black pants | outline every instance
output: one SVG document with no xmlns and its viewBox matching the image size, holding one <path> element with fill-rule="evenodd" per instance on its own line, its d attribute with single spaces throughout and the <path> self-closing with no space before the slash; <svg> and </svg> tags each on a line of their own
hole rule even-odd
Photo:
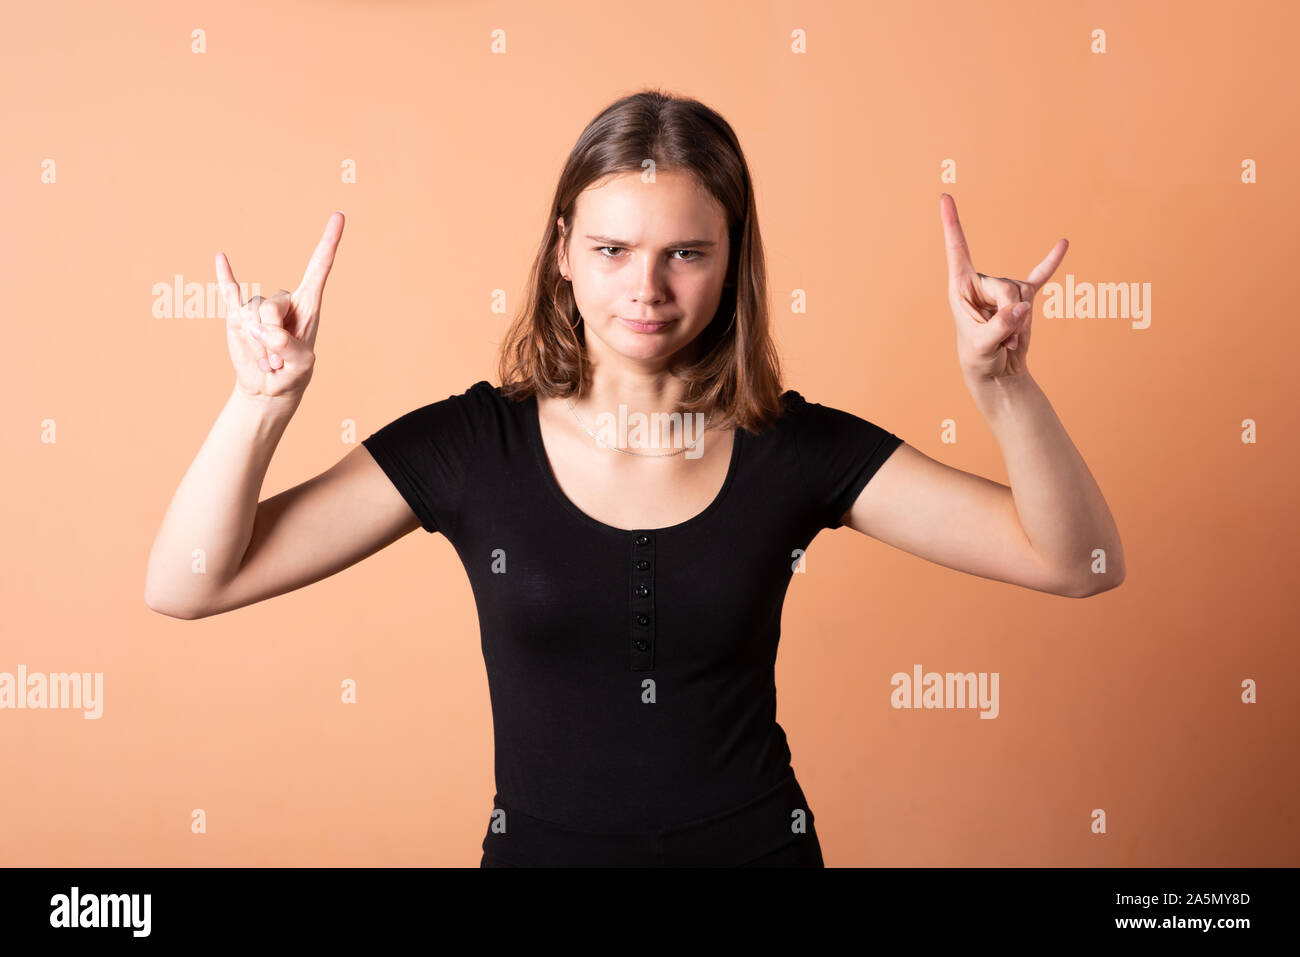
<svg viewBox="0 0 1300 957">
<path fill-rule="evenodd" d="M 792 772 L 773 788 L 745 805 L 693 823 L 641 834 L 601 834 L 572 830 L 497 804 L 505 812 L 504 831 L 489 826 L 479 867 L 825 867 L 812 814 Z"/>
</svg>

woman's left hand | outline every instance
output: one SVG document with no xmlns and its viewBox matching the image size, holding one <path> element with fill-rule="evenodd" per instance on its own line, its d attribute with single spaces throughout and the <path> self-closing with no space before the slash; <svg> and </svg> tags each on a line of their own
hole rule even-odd
<svg viewBox="0 0 1300 957">
<path fill-rule="evenodd" d="M 945 235 L 949 278 L 949 301 L 957 324 L 959 361 L 966 381 L 974 387 L 1027 373 L 1026 360 L 1031 330 L 1033 298 L 1056 270 L 1068 249 L 1068 240 L 1061 239 L 1025 281 L 994 277 L 975 271 L 958 217 L 955 200 L 945 192 L 940 198 L 941 214 Z"/>
</svg>

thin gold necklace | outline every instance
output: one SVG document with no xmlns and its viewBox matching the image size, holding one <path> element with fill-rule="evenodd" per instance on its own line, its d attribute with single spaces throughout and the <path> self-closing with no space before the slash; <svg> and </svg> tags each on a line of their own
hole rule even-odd
<svg viewBox="0 0 1300 957">
<path fill-rule="evenodd" d="M 643 457 L 664 457 L 678 455 L 690 450 L 703 439 L 703 433 L 692 443 L 679 450 L 666 453 L 657 453 L 635 452 L 615 446 L 608 445 L 587 427 L 578 414 L 571 398 L 565 398 L 569 409 L 581 427 L 602 447 L 626 454 Z M 707 432 L 707 418 L 705 427 Z"/>
</svg>

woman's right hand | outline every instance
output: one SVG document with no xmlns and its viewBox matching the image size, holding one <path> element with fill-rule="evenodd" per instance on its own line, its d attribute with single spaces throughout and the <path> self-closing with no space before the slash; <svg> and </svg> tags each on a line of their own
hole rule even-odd
<svg viewBox="0 0 1300 957">
<path fill-rule="evenodd" d="M 241 304 L 238 286 L 224 252 L 216 255 L 216 269 L 227 311 L 226 326 L 228 346 L 237 377 L 237 388 L 251 396 L 272 398 L 301 397 L 311 377 L 315 361 L 314 348 L 324 287 L 344 225 L 344 215 L 336 210 L 328 221 L 323 235 L 295 293 L 282 289 L 268 298 L 256 296 Z"/>
</svg>

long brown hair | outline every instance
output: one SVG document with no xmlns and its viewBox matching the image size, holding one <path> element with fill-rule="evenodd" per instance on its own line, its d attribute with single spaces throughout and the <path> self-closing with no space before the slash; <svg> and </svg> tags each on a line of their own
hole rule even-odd
<svg viewBox="0 0 1300 957">
<path fill-rule="evenodd" d="M 672 373 L 687 382 L 680 412 L 708 414 L 710 427 L 761 430 L 780 413 L 781 379 L 780 360 L 770 332 L 765 259 L 759 230 L 750 173 L 737 137 L 725 119 L 699 101 L 650 89 L 618 99 L 599 113 L 581 133 L 560 174 L 538 254 L 530 270 L 526 302 L 513 321 L 502 344 L 499 366 L 502 394 L 519 400 L 533 394 L 557 397 L 580 395 L 590 385 L 583 324 L 570 286 L 560 274 L 556 249 L 562 237 L 556 220 L 562 216 L 570 242 L 577 196 L 591 184 L 611 174 L 643 170 L 646 159 L 653 160 L 654 169 L 689 172 L 707 189 L 725 211 L 730 245 L 727 281 L 717 313 L 698 337 L 695 360 L 675 366 Z"/>
</svg>

